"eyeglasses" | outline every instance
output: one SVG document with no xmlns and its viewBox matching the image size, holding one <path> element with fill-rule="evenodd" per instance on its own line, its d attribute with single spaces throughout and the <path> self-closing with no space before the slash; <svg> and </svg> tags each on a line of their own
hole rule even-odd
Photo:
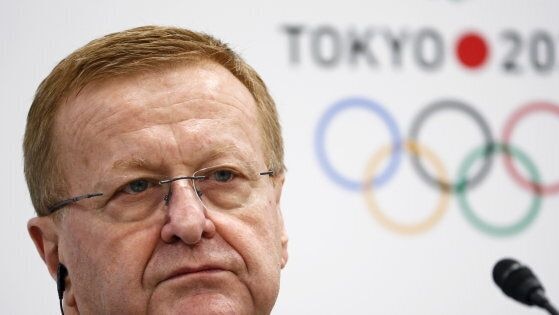
<svg viewBox="0 0 559 315">
<path fill-rule="evenodd" d="M 130 181 L 116 189 L 106 188 L 103 192 L 91 193 L 77 196 L 57 202 L 48 208 L 48 213 L 51 214 L 67 206 L 77 203 L 85 209 L 102 211 L 119 221 L 133 221 L 145 218 L 155 211 L 169 204 L 172 196 L 172 183 L 181 180 L 187 180 L 191 182 L 194 193 L 207 210 L 230 210 L 243 207 L 251 202 L 254 191 L 259 189 L 261 176 L 274 176 L 273 170 L 256 173 L 249 167 L 227 164 L 204 168 L 194 172 L 192 176 L 180 176 L 166 179 L 148 178 L 140 178 Z"/>
</svg>

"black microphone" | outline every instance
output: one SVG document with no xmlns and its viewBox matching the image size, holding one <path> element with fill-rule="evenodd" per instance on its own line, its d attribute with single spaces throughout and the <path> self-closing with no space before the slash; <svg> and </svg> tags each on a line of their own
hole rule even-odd
<svg viewBox="0 0 559 315">
<path fill-rule="evenodd" d="M 63 315 L 64 315 L 63 305 L 62 304 L 63 298 L 63 294 L 65 290 L 65 278 L 66 278 L 68 274 L 68 270 L 67 269 L 63 264 L 59 263 L 57 269 L 57 290 L 58 294 L 61 313 Z"/>
<path fill-rule="evenodd" d="M 493 278 L 495 282 L 502 290 L 506 295 L 521 303 L 531 306 L 535 305 L 545 309 L 552 315 L 559 315 L 559 313 L 550 302 L 545 295 L 544 288 L 533 272 L 526 266 L 513 259 L 505 258 L 496 263 L 493 269 Z"/>
</svg>

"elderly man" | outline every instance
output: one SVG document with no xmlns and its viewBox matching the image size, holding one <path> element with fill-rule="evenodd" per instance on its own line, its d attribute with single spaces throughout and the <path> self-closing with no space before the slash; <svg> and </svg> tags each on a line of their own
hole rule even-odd
<svg viewBox="0 0 559 315">
<path fill-rule="evenodd" d="M 59 63 L 39 87 L 29 113 L 24 143 L 25 173 L 32 200 L 38 216 L 29 221 L 28 230 L 52 277 L 57 280 L 62 312 L 73 314 L 270 314 L 279 290 L 280 272 L 287 262 L 287 238 L 279 205 L 284 178 L 283 147 L 275 105 L 259 75 L 223 43 L 207 35 L 177 28 L 148 26 L 111 34 L 91 42 Z"/>
</svg>

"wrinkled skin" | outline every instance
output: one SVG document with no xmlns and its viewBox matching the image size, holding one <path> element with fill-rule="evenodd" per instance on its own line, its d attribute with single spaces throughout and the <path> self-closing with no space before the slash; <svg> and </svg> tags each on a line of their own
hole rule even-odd
<svg viewBox="0 0 559 315">
<path fill-rule="evenodd" d="M 216 211 L 202 207 L 188 180 L 173 182 L 173 196 L 170 203 L 142 220 L 127 222 L 116 221 L 97 211 L 89 211 L 78 204 L 63 209 L 61 220 L 45 217 L 30 219 L 27 228 L 54 279 L 59 261 L 69 269 L 64 296 L 65 314 L 269 314 L 278 295 L 280 272 L 287 260 L 287 238 L 279 206 L 284 174 L 271 177 L 264 176 L 262 185 L 246 207 L 230 211 Z M 115 78 L 90 84 L 65 103 L 56 115 L 55 130 L 63 173 L 69 185 L 68 197 L 93 192 L 101 181 L 114 178 L 138 178 L 143 176 L 160 175 L 169 177 L 192 174 L 195 170 L 228 161 L 233 151 L 235 158 L 254 161 L 261 172 L 267 169 L 254 99 L 246 87 L 222 66 L 208 62 L 191 65 L 177 66 L 154 73 Z"/>
</svg>

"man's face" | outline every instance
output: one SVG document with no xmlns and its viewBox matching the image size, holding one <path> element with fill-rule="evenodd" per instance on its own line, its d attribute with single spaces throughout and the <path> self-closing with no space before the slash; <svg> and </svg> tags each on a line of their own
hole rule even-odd
<svg viewBox="0 0 559 315">
<path fill-rule="evenodd" d="M 260 186 L 251 193 L 250 201 L 236 209 L 224 211 L 203 208 L 188 180 L 172 182 L 172 197 L 168 205 L 161 207 L 141 220 L 119 220 L 102 210 L 92 211 L 77 204 L 66 209 L 62 220 L 56 224 L 43 224 L 45 218 L 31 219 L 29 229 L 52 273 L 57 259 L 69 269 L 65 298 L 66 310 L 87 314 L 269 314 L 278 294 L 280 270 L 287 261 L 287 240 L 279 207 L 283 175 L 273 177 L 258 176 Z M 199 169 L 215 165 L 249 162 L 259 172 L 267 170 L 254 99 L 244 85 L 223 67 L 212 63 L 203 63 L 195 65 L 174 67 L 159 72 L 109 80 L 89 85 L 60 109 L 55 124 L 55 134 L 64 177 L 68 183 L 70 196 L 93 192 L 104 183 L 121 183 L 123 195 L 137 188 L 126 184 L 138 179 L 187 176 Z"/>
</svg>

